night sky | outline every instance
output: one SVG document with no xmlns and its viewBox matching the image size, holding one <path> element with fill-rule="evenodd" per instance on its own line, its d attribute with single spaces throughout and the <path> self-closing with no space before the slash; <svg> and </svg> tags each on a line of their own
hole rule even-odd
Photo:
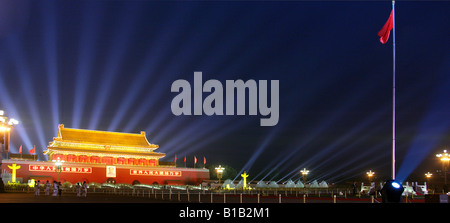
<svg viewBox="0 0 450 223">
<path fill-rule="evenodd" d="M 58 123 L 66 127 L 138 133 L 145 130 L 150 142 L 161 146 L 157 151 L 166 153 L 165 161 L 173 161 L 176 154 L 180 165 L 185 155 L 190 168 L 196 155 L 202 165 L 204 156 L 208 164 L 227 165 L 239 172 L 246 170 L 253 179 L 276 180 L 298 179 L 300 169 L 306 168 L 311 171 L 309 179 L 339 182 L 362 177 L 371 168 L 382 181 L 390 176 L 392 135 L 392 35 L 386 44 L 380 44 L 377 34 L 388 18 L 391 8 L 391 1 L 289 1 L 285 2 L 231 1 L 211 2 L 169 1 L 48 1 L 0 0 L 0 108 L 21 123 L 12 132 L 12 152 L 16 154 L 21 144 L 26 154 L 35 144 L 40 160 L 48 159 L 41 153 L 57 134 Z M 409 179 L 423 181 L 423 173 L 441 168 L 433 156 L 450 146 L 450 40 L 450 2 L 396 1 L 397 123 L 397 174 L 400 180 Z M 225 85 L 226 80 L 280 80 L 280 118 L 276 126 L 260 126 L 261 115 L 227 116 L 174 116 L 171 111 L 171 101 L 177 94 L 170 91 L 174 80 L 185 79 L 192 84 L 195 70 L 203 72 L 203 80 L 216 79 Z"/>
</svg>

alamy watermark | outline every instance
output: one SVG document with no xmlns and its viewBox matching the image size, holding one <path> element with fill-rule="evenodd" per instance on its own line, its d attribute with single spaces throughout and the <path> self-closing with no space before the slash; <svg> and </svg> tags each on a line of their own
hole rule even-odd
<svg viewBox="0 0 450 223">
<path fill-rule="evenodd" d="M 182 115 L 192 115 L 192 92 L 193 94 L 193 115 L 235 115 L 235 104 L 237 115 L 246 115 L 246 89 L 248 89 L 248 107 L 249 115 L 255 115 L 259 114 L 266 117 L 260 119 L 260 126 L 276 126 L 279 120 L 279 80 L 270 80 L 270 108 L 268 104 L 268 80 L 259 80 L 258 83 L 252 79 L 246 81 L 240 80 L 226 80 L 225 87 L 225 114 L 224 111 L 224 90 L 221 82 L 214 79 L 210 79 L 203 83 L 202 76 L 202 72 L 194 72 L 193 92 L 189 82 L 182 79 L 177 80 L 172 83 L 171 92 L 180 92 L 172 100 L 171 107 L 172 113 L 177 116 Z M 203 99 L 203 93 L 210 93 L 207 97 Z"/>
</svg>

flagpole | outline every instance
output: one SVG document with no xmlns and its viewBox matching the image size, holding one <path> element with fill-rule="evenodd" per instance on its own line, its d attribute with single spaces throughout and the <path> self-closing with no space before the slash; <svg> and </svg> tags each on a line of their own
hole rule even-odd
<svg viewBox="0 0 450 223">
<path fill-rule="evenodd" d="M 395 116 L 396 118 L 395 110 L 395 106 L 396 102 L 395 97 L 396 93 L 395 92 L 396 81 L 395 66 L 395 60 L 396 56 L 395 49 L 395 1 L 393 0 L 392 3 L 392 8 L 393 36 L 393 114 L 392 133 L 393 137 L 392 148 L 392 179 L 395 180 L 395 137 Z"/>
</svg>

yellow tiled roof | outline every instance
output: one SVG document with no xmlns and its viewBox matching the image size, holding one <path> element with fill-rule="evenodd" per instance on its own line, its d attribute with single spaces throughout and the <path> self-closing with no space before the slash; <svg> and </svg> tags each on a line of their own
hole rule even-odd
<svg viewBox="0 0 450 223">
<path fill-rule="evenodd" d="M 64 128 L 64 125 L 60 124 L 59 127 L 58 137 L 60 141 L 70 142 L 90 144 L 107 145 L 116 146 L 139 147 L 150 148 L 158 148 L 158 145 L 150 144 L 145 136 L 145 132 L 141 132 L 141 134 L 131 133 L 111 132 L 105 131 L 89 130 L 68 128 Z"/>
</svg>

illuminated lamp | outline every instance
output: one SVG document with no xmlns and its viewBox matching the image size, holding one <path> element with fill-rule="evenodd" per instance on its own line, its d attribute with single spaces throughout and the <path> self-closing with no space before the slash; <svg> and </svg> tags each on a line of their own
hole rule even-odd
<svg viewBox="0 0 450 223">
<path fill-rule="evenodd" d="M 299 172 L 301 173 L 303 178 L 303 182 L 306 182 L 306 178 L 310 171 L 305 168 Z"/>
<path fill-rule="evenodd" d="M 11 128 L 12 128 L 19 124 L 19 121 L 18 121 L 14 119 L 9 119 L 8 117 L 4 116 L 5 114 L 6 113 L 2 110 L 0 110 L 0 132 L 2 133 L 0 136 L 0 144 L 4 144 L 4 152 L 7 153 L 9 152 L 10 134 Z"/>
<path fill-rule="evenodd" d="M 394 180 L 387 180 L 384 185 L 381 191 L 382 195 L 382 202 L 385 203 L 401 203 L 402 199 L 402 194 L 404 190 L 403 186 L 398 182 Z"/>
<path fill-rule="evenodd" d="M 226 168 L 221 167 L 221 165 L 219 165 L 219 166 L 215 168 L 216 172 L 217 172 L 217 176 L 219 180 L 219 185 L 220 183 L 220 181 L 223 175 L 223 173 L 225 169 Z"/>
</svg>

